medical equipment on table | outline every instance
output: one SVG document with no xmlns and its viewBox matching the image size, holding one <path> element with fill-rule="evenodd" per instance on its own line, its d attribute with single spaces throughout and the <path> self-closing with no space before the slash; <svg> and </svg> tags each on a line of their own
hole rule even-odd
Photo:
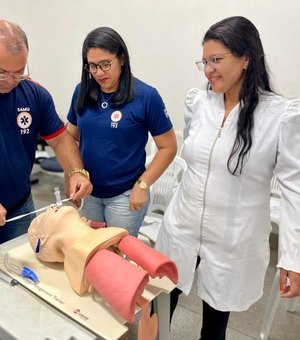
<svg viewBox="0 0 300 340">
<path fill-rule="evenodd" d="M 19 281 L 13 278 L 7 273 L 16 274 L 23 277 L 24 278 L 28 279 L 34 283 L 38 283 L 38 278 L 34 271 L 32 270 L 28 267 L 24 266 L 22 267 L 16 263 L 16 259 L 15 261 L 11 261 L 9 258 L 9 254 L 5 252 L 1 251 L 0 252 L 0 261 L 4 266 L 7 271 L 8 272 L 6 272 L 0 268 L 0 280 L 4 281 L 12 286 L 16 285 Z"/>
<path fill-rule="evenodd" d="M 8 272 L 16 274 L 21 276 L 30 280 L 34 283 L 38 283 L 38 278 L 34 271 L 29 268 L 25 266 L 21 267 L 15 263 L 12 263 L 9 259 L 8 253 L 2 254 L 0 252 L 0 258 L 2 258 L 4 265 Z M 47 206 L 28 213 L 17 216 L 7 220 L 6 223 L 20 219 L 31 214 L 40 212 L 49 209 L 57 207 L 62 207 L 63 203 L 71 200 L 71 198 L 61 199 L 61 195 L 60 192 L 59 187 L 55 187 L 54 192 L 56 203 Z M 11 278 L 10 276 L 0 269 L 0 279 L 8 283 L 13 286 L 19 282 L 16 280 Z M 81 204 L 78 211 L 82 208 L 84 200 L 81 198 Z"/>
<path fill-rule="evenodd" d="M 31 268 L 25 266 L 21 267 L 15 263 L 14 263 L 9 259 L 9 255 L 10 254 L 6 253 L 4 255 L 4 265 L 8 272 L 13 273 L 28 279 L 35 283 L 38 283 L 39 281 L 38 277 L 37 276 L 34 271 L 30 269 Z"/>
<path fill-rule="evenodd" d="M 7 283 L 12 286 L 14 286 L 18 284 L 18 281 L 14 279 L 13 279 L 6 273 L 0 269 L 0 280 L 1 280 Z"/>
</svg>

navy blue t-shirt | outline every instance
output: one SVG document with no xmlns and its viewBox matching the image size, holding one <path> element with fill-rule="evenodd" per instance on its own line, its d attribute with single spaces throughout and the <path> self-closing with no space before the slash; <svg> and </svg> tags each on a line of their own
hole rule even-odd
<svg viewBox="0 0 300 340">
<path fill-rule="evenodd" d="M 68 116 L 69 122 L 78 127 L 80 132 L 80 148 L 85 168 L 90 172 L 91 180 L 93 187 L 92 195 L 102 198 L 113 197 L 118 195 L 132 188 L 133 184 L 144 171 L 146 154 L 145 149 L 148 139 L 148 131 L 153 136 L 158 136 L 170 130 L 172 125 L 166 109 L 161 97 L 156 89 L 138 80 L 135 80 L 135 96 L 133 100 L 116 108 L 108 107 L 104 109 L 100 105 L 100 98 L 96 107 L 87 107 L 80 117 L 77 112 L 77 103 L 80 83 L 76 88 L 74 92 Z"/>
<path fill-rule="evenodd" d="M 52 98 L 48 91 L 41 86 L 30 80 L 24 80 L 15 88 L 9 93 L 0 94 L 0 153 L 1 157 L 0 174 L 0 181 L 1 185 L 0 194 L 0 202 L 8 211 L 7 218 L 10 214 L 10 211 L 30 194 L 30 176 L 35 158 L 35 149 L 38 134 L 45 139 L 50 139 L 61 133 L 65 128 L 64 124 L 57 114 L 54 105 Z"/>
</svg>

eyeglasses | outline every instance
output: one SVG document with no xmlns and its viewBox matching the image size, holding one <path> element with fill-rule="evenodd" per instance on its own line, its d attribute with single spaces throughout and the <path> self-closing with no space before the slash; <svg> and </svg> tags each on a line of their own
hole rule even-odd
<svg viewBox="0 0 300 340">
<path fill-rule="evenodd" d="M 202 71 L 209 65 L 210 65 L 214 68 L 216 68 L 218 64 L 222 63 L 220 62 L 226 57 L 224 56 L 232 53 L 228 52 L 226 53 L 220 54 L 212 56 L 206 60 L 204 59 L 200 61 L 196 61 L 195 63 L 200 71 Z"/>
<path fill-rule="evenodd" d="M 114 59 L 110 61 L 108 60 L 104 60 L 100 62 L 97 64 L 92 63 L 84 65 L 84 69 L 90 73 L 94 74 L 97 73 L 97 72 L 99 68 L 103 71 L 105 72 L 110 70 L 112 64 L 117 57 L 114 58 Z"/>
<path fill-rule="evenodd" d="M 29 66 L 27 65 L 26 64 L 26 68 L 22 73 L 17 73 L 1 72 L 0 70 L 0 81 L 4 81 L 9 79 L 12 78 L 15 80 L 20 81 L 24 80 L 28 78 L 30 74 L 29 70 Z M 25 71 L 26 70 L 26 73 Z"/>
</svg>

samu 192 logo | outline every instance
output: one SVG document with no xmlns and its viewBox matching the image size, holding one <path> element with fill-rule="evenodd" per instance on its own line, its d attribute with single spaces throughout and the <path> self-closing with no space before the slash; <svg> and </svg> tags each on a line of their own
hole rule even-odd
<svg viewBox="0 0 300 340">
<path fill-rule="evenodd" d="M 25 111 L 23 111 L 19 113 L 17 117 L 17 124 L 21 130 L 20 129 L 21 134 L 29 134 L 29 128 L 32 122 L 32 117 L 30 113 Z"/>
<path fill-rule="evenodd" d="M 118 123 L 122 118 L 122 112 L 120 111 L 114 111 L 111 115 L 111 126 L 112 128 L 116 128 L 118 127 Z"/>
</svg>

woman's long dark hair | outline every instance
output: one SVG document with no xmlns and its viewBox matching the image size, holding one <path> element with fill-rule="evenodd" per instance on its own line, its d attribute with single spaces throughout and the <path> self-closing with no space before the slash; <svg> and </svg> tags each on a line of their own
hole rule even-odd
<svg viewBox="0 0 300 340">
<path fill-rule="evenodd" d="M 80 114 L 86 105 L 90 105 L 95 106 L 97 103 L 99 95 L 99 85 L 89 73 L 85 70 L 84 66 L 88 63 L 87 56 L 89 49 L 94 48 L 98 48 L 103 49 L 115 55 L 123 61 L 122 71 L 121 71 L 119 87 L 111 100 L 112 105 L 115 106 L 121 105 L 133 99 L 134 95 L 133 78 L 131 71 L 129 55 L 126 45 L 121 36 L 114 30 L 108 27 L 99 27 L 90 32 L 84 40 L 82 51 L 82 68 L 81 85 L 77 105 L 77 109 Z"/>
<path fill-rule="evenodd" d="M 242 170 L 252 146 L 252 133 L 254 122 L 254 112 L 259 100 L 259 93 L 263 90 L 273 92 L 270 87 L 269 79 L 269 75 L 265 59 L 263 47 L 260 38 L 259 33 L 255 26 L 246 18 L 239 16 L 230 17 L 218 22 L 210 27 L 203 39 L 203 45 L 206 41 L 213 40 L 221 42 L 225 47 L 229 49 L 234 56 L 239 57 L 246 56 L 250 59 L 248 66 L 244 73 L 242 85 L 239 96 L 239 100 L 241 108 L 239 114 L 237 125 L 237 134 L 229 157 L 227 163 L 227 167 L 230 173 L 234 175 L 241 174 Z M 236 157 L 237 161 L 233 162 Z"/>
</svg>

